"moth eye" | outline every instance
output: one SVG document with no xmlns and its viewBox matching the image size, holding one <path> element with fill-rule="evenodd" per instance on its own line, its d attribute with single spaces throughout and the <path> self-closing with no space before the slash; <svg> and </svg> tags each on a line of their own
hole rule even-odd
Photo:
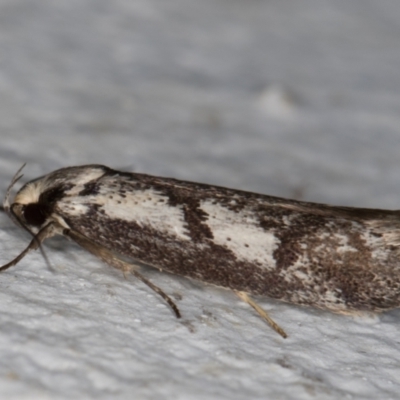
<svg viewBox="0 0 400 400">
<path fill-rule="evenodd" d="M 35 226 L 39 226 L 43 225 L 49 215 L 48 208 L 46 205 L 38 203 L 30 203 L 24 207 L 23 214 L 25 220 L 28 225 Z"/>
</svg>

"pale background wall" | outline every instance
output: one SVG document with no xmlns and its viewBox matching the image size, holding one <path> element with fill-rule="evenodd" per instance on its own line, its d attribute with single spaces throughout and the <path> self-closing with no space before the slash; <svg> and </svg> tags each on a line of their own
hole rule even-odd
<svg viewBox="0 0 400 400">
<path fill-rule="evenodd" d="M 395 1 L 247 0 L 83 0 L 55 1 L 0 0 L 0 184 L 4 193 L 13 173 L 26 161 L 25 176 L 30 179 L 63 166 L 95 162 L 126 169 L 205 182 L 305 200 L 357 206 L 399 208 L 400 202 L 400 46 L 400 3 Z M 158 297 L 138 282 L 130 281 L 63 239 L 51 241 L 46 250 L 55 271 L 49 270 L 38 252 L 0 276 L 0 397 L 11 399 L 103 398 L 184 399 L 324 399 L 351 398 L 355 399 L 398 398 L 400 347 L 399 340 L 400 312 L 396 311 L 377 317 L 355 319 L 263 300 L 262 304 L 290 335 L 285 342 L 231 293 L 151 271 L 149 277 L 176 299 L 184 318 L 178 322 Z M 4 215 L 0 215 L 0 259 L 4 263 L 16 255 L 30 239 Z"/>
</svg>

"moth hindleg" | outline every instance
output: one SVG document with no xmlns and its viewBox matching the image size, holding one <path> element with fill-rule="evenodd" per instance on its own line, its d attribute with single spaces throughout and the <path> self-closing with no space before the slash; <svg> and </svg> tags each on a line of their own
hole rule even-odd
<svg viewBox="0 0 400 400">
<path fill-rule="evenodd" d="M 269 316 L 265 310 L 261 307 L 253 300 L 249 297 L 247 293 L 238 291 L 235 291 L 235 294 L 242 300 L 254 308 L 261 317 L 279 334 L 284 338 L 287 338 L 287 335 L 283 329 L 270 317 Z"/>
</svg>

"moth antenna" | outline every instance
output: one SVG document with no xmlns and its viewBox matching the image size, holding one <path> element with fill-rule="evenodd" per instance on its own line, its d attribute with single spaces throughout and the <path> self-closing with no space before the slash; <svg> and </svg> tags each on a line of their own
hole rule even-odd
<svg viewBox="0 0 400 400">
<path fill-rule="evenodd" d="M 279 334 L 284 338 L 287 338 L 287 335 L 283 329 L 270 317 L 266 311 L 247 295 L 247 293 L 238 291 L 234 291 L 237 296 L 242 300 L 248 304 L 255 309 L 260 316 Z"/>
<path fill-rule="evenodd" d="M 53 222 L 51 222 L 44 227 L 34 236 L 29 244 L 18 256 L 8 263 L 0 267 L 0 272 L 1 272 L 15 265 L 27 255 L 30 251 L 35 250 L 40 247 L 42 242 L 47 238 L 53 236 L 55 233 L 55 227 Z M 43 251 L 44 256 L 46 261 L 49 261 L 45 255 Z"/>
<path fill-rule="evenodd" d="M 26 226 L 22 223 L 20 221 L 13 211 L 12 206 L 12 204 L 10 204 L 10 198 L 12 189 L 19 179 L 21 179 L 23 175 L 19 175 L 23 168 L 25 167 L 26 163 L 24 163 L 18 170 L 16 173 L 13 177 L 10 184 L 7 189 L 6 194 L 3 201 L 3 208 L 2 208 L 14 223 L 19 226 L 31 233 L 33 235 Z"/>
<path fill-rule="evenodd" d="M 124 274 L 128 272 L 132 273 L 135 277 L 139 279 L 164 299 L 174 312 L 177 318 L 182 318 L 178 308 L 171 298 L 162 290 L 135 270 L 133 265 L 126 262 L 110 251 L 101 246 L 98 245 L 87 238 L 83 235 L 75 231 L 68 229 L 64 229 L 62 233 L 74 241 L 79 245 L 111 266 L 118 269 L 122 270 Z"/>
<path fill-rule="evenodd" d="M 26 163 L 24 163 L 18 170 L 12 179 L 10 184 L 7 189 L 5 199 L 4 197 L 3 204 L 3 208 L 6 213 L 13 219 L 9 211 L 10 209 L 10 197 L 11 191 L 12 189 L 19 179 L 21 179 L 23 175 L 19 175 L 22 170 L 26 165 Z"/>
</svg>

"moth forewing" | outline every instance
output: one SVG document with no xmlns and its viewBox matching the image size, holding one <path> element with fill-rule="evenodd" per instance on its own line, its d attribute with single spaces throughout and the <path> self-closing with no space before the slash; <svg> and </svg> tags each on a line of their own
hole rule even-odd
<svg viewBox="0 0 400 400">
<path fill-rule="evenodd" d="M 85 165 L 60 169 L 24 185 L 19 191 L 11 205 L 9 200 L 11 187 L 7 191 L 4 207 L 15 221 L 37 236 L 28 248 L 16 260 L 20 260 L 29 250 L 37 247 L 45 238 L 55 234 L 62 234 L 111 265 L 124 271 L 133 270 L 135 275 L 165 299 L 179 317 L 179 310 L 166 294 L 138 273 L 126 260 L 130 259 L 165 271 L 233 290 L 279 332 L 280 329 L 248 295 L 261 295 L 300 305 L 309 305 L 337 312 L 368 311 L 379 312 L 400 306 L 399 230 L 399 211 L 356 209 L 295 201 L 220 187 L 134 173 L 120 172 L 101 165 Z"/>
</svg>

